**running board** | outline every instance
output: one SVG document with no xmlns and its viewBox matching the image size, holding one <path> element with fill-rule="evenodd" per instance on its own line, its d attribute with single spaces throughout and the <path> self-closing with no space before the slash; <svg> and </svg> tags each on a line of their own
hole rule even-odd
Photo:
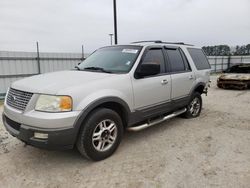
<svg viewBox="0 0 250 188">
<path fill-rule="evenodd" d="M 129 131 L 139 131 L 147 128 L 160 123 L 167 120 L 177 116 L 185 112 L 186 112 L 187 109 L 185 107 L 184 109 L 173 112 L 173 113 L 163 117 L 163 118 L 155 120 L 151 122 L 140 125 L 134 127 L 130 127 L 126 129 Z"/>
</svg>

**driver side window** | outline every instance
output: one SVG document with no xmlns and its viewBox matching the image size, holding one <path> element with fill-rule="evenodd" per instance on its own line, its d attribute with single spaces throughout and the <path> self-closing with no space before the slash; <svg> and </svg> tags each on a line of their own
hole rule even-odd
<svg viewBox="0 0 250 188">
<path fill-rule="evenodd" d="M 160 65 L 160 72 L 159 74 L 165 73 L 165 66 L 163 54 L 161 49 L 151 49 L 145 53 L 147 54 L 145 55 L 141 64 L 156 64 Z"/>
</svg>

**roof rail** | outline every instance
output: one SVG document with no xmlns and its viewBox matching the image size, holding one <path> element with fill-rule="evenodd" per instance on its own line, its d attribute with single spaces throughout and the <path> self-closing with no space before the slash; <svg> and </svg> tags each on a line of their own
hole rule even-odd
<svg viewBox="0 0 250 188">
<path fill-rule="evenodd" d="M 187 44 L 183 42 L 166 42 L 159 40 L 149 40 L 147 41 L 140 41 L 132 42 L 132 44 L 140 43 L 151 42 L 157 43 L 170 44 L 184 45 L 193 46 L 192 44 Z"/>
<path fill-rule="evenodd" d="M 191 44 L 187 44 L 183 42 L 163 42 L 162 43 L 169 44 L 173 44 L 182 45 L 193 46 L 195 46 Z"/>
<path fill-rule="evenodd" d="M 132 44 L 136 43 L 140 43 L 151 42 L 158 43 L 162 43 L 162 41 L 160 40 L 149 40 L 147 41 L 138 41 L 132 42 Z"/>
</svg>

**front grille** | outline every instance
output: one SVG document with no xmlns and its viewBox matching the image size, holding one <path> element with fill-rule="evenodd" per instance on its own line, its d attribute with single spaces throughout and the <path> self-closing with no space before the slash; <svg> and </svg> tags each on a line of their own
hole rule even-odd
<svg viewBox="0 0 250 188">
<path fill-rule="evenodd" d="M 10 88 L 8 92 L 7 100 L 7 104 L 12 107 L 19 110 L 24 111 L 33 94 L 33 93 L 26 92 L 18 90 L 11 88 Z"/>
<path fill-rule="evenodd" d="M 20 130 L 20 126 L 21 124 L 10 119 L 6 116 L 5 115 L 5 119 L 6 123 L 14 129 L 19 131 Z"/>
</svg>

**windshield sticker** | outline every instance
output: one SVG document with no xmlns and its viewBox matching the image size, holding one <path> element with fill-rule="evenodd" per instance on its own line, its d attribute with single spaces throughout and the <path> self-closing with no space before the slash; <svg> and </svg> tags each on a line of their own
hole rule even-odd
<svg viewBox="0 0 250 188">
<path fill-rule="evenodd" d="M 131 53 L 135 54 L 139 51 L 136 49 L 124 49 L 123 48 L 122 53 Z"/>
</svg>

